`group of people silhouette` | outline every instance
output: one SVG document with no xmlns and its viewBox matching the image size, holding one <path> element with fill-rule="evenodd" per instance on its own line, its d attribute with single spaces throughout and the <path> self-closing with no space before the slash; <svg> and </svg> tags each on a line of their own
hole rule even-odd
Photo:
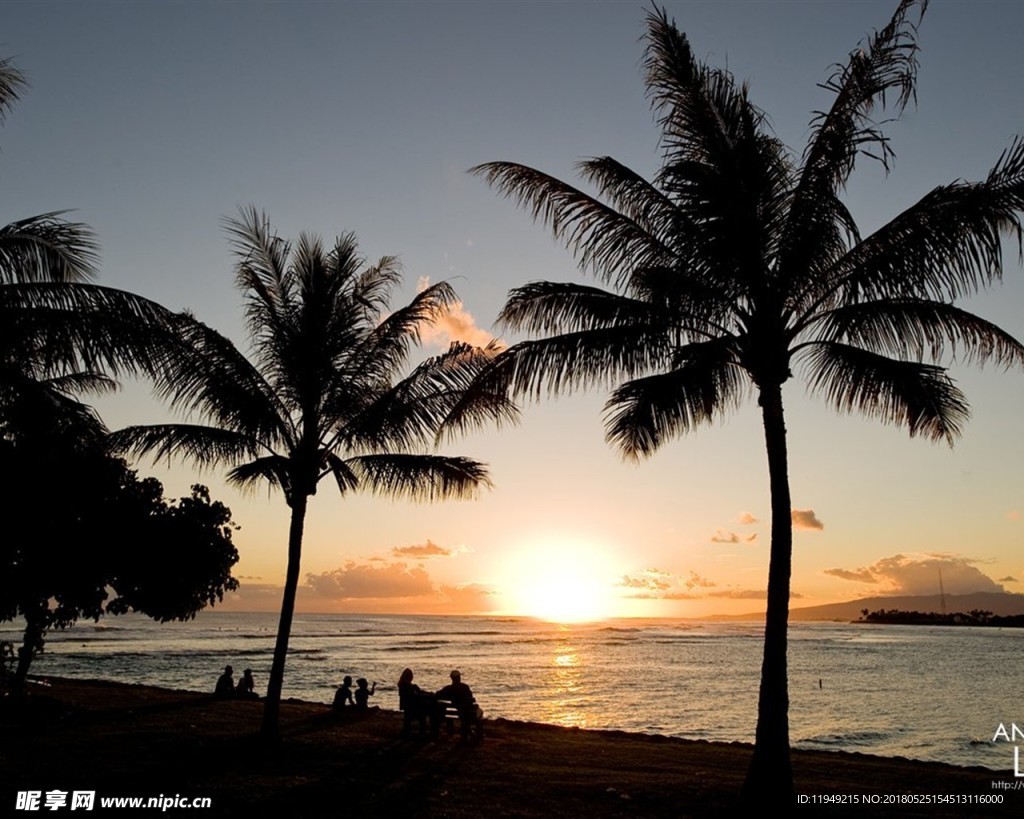
<svg viewBox="0 0 1024 819">
<path fill-rule="evenodd" d="M 214 692 L 215 697 L 223 699 L 233 698 L 248 699 L 259 699 L 259 695 L 255 691 L 255 687 L 251 669 L 245 669 L 242 676 L 236 684 L 233 677 L 233 669 L 232 665 L 227 665 L 222 675 L 218 678 Z"/>
<path fill-rule="evenodd" d="M 460 670 L 451 670 L 451 683 L 434 692 L 425 691 L 413 682 L 414 674 L 410 668 L 405 668 L 398 681 L 399 707 L 404 714 L 403 735 L 408 736 L 413 723 L 418 723 L 420 736 L 426 735 L 428 728 L 431 736 L 436 736 L 442 722 L 449 716 L 458 718 L 463 738 L 474 736 L 478 739 L 482 738 L 482 713 L 469 686 L 462 681 Z M 377 682 L 371 684 L 364 678 L 357 679 L 353 690 L 353 677 L 346 675 L 334 696 L 332 707 L 337 713 L 345 711 L 366 712 L 370 710 L 369 698 L 375 695 Z M 245 669 L 241 678 L 235 683 L 232 665 L 227 665 L 217 681 L 214 692 L 215 697 L 222 699 L 260 699 L 256 693 L 251 669 Z"/>
<path fill-rule="evenodd" d="M 404 714 L 403 735 L 409 735 L 413 722 L 418 723 L 420 735 L 425 735 L 429 723 L 430 736 L 436 736 L 441 722 L 446 718 L 450 708 L 459 719 L 462 737 L 467 739 L 474 735 L 478 739 L 482 738 L 482 713 L 469 686 L 462 681 L 460 671 L 454 670 L 450 672 L 451 683 L 433 693 L 425 691 L 413 682 L 414 674 L 410 668 L 405 668 L 398 681 L 399 705 Z"/>
<path fill-rule="evenodd" d="M 346 675 L 341 686 L 337 690 L 332 705 L 335 710 L 339 711 L 349 708 L 364 712 L 370 710 L 368 702 L 370 696 L 375 695 L 376 681 L 370 687 L 366 678 L 359 678 L 356 682 L 356 690 L 352 691 L 352 677 Z"/>
</svg>

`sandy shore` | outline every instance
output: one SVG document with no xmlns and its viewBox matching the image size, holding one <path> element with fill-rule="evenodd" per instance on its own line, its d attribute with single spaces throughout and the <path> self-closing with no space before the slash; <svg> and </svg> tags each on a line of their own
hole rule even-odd
<svg viewBox="0 0 1024 819">
<path fill-rule="evenodd" d="M 443 734 L 438 740 L 402 739 L 400 713 L 383 710 L 358 718 L 336 719 L 324 705 L 290 701 L 282 706 L 283 739 L 279 747 L 267 748 L 258 738 L 261 702 L 215 701 L 206 694 L 102 682 L 53 679 L 50 687 L 35 685 L 27 703 L 0 702 L 0 799 L 13 807 L 18 791 L 95 791 L 98 796 L 175 796 L 212 798 L 212 808 L 199 816 L 514 817 L 675 817 L 738 815 L 738 795 L 751 747 L 604 731 L 586 731 L 504 720 L 486 721 L 487 739 L 477 746 Z M 959 816 L 1012 816 L 1024 812 L 1024 791 L 994 790 L 993 781 L 1014 781 L 1013 770 L 1001 772 L 855 754 L 795 752 L 796 790 L 810 799 L 836 793 L 858 798 L 858 805 L 827 809 L 812 802 L 796 809 L 798 815 Z M 865 798 L 885 800 L 885 798 L 1002 797 L 1002 804 L 864 805 Z M 194 815 L 198 812 L 170 809 L 165 815 Z"/>
</svg>

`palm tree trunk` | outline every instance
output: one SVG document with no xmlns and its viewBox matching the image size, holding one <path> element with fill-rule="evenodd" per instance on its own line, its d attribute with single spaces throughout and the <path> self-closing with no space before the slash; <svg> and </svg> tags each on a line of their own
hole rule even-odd
<svg viewBox="0 0 1024 819">
<path fill-rule="evenodd" d="M 754 753 L 743 789 L 744 800 L 765 804 L 793 804 L 794 796 L 788 728 L 787 631 L 792 557 L 792 526 L 786 438 L 781 385 L 762 386 L 759 401 L 761 405 L 769 470 L 772 520 L 764 647 Z"/>
<path fill-rule="evenodd" d="M 26 620 L 26 627 L 24 633 L 22 646 L 18 650 L 18 662 L 12 684 L 11 692 L 15 695 L 19 696 L 24 693 L 28 670 L 33 659 L 43 648 L 45 636 L 46 613 L 48 606 L 45 600 L 35 612 L 27 609 L 23 612 Z"/>
<path fill-rule="evenodd" d="M 293 503 L 290 526 L 287 569 L 281 610 L 272 666 L 269 679 L 261 731 L 265 738 L 275 740 L 279 738 L 279 727 L 278 720 L 283 683 L 284 672 L 300 572 L 300 563 L 305 514 L 308 500 L 308 495 L 299 495 Z"/>
</svg>

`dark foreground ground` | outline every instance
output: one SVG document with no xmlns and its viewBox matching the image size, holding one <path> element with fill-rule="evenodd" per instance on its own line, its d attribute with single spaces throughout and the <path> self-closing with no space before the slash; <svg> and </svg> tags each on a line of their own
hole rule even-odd
<svg viewBox="0 0 1024 819">
<path fill-rule="evenodd" d="M 24 704 L 0 699 L 0 815 L 161 815 L 161 810 L 101 810 L 99 798 L 124 796 L 211 797 L 210 810 L 167 809 L 162 815 L 285 817 L 351 816 L 358 817 L 684 817 L 751 815 L 739 809 L 738 798 L 751 747 L 603 731 L 584 731 L 502 720 L 488 721 L 482 744 L 463 744 L 457 735 L 431 741 L 400 738 L 401 718 L 397 712 L 376 711 L 362 718 L 336 719 L 324 705 L 290 701 L 282 705 L 282 742 L 270 749 L 257 738 L 262 702 L 216 701 L 207 695 L 141 686 L 54 679 L 49 687 L 36 685 Z M 812 799 L 839 794 L 859 803 L 831 809 L 812 803 L 794 808 L 793 815 L 892 816 L 1024 816 L 1024 791 L 994 790 L 993 781 L 1015 782 L 1013 773 L 838 753 L 796 752 L 793 757 L 798 793 Z M 93 814 L 70 809 L 72 791 L 96 791 Z M 39 813 L 15 811 L 19 791 L 41 791 Z M 67 806 L 45 811 L 45 793 L 56 790 L 69 793 Z M 1003 804 L 972 804 L 964 799 L 998 797 Z M 892 800 L 932 800 L 932 804 L 892 804 Z M 961 798 L 959 804 L 934 804 L 935 798 Z"/>
</svg>

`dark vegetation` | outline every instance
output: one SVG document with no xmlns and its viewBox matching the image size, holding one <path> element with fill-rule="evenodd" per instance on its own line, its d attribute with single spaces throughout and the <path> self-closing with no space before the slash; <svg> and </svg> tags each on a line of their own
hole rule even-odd
<svg viewBox="0 0 1024 819">
<path fill-rule="evenodd" d="M 853 622 L 888 624 L 915 625 L 982 626 L 995 627 L 1024 627 L 1024 615 L 996 615 L 989 611 L 973 610 L 966 612 L 947 613 L 908 611 L 895 609 L 868 612 L 865 608 L 862 612 L 862 619 Z"/>
<path fill-rule="evenodd" d="M 95 285 L 96 241 L 87 226 L 65 220 L 60 213 L 46 213 L 0 227 L 0 515 L 4 529 L 0 544 L 0 621 L 23 617 L 26 625 L 14 675 L 8 674 L 14 651 L 5 645 L 2 668 L 14 693 L 21 693 L 32 658 L 43 649 L 47 630 L 69 626 L 79 619 L 139 610 L 161 621 L 188 618 L 238 585 L 229 572 L 239 556 L 232 542 L 231 512 L 197 484 L 189 497 L 167 502 L 160 481 L 140 478 L 111 449 L 105 425 L 92 408 L 81 400 L 82 394 L 110 392 L 119 373 L 157 374 L 178 340 L 172 315 L 160 306 L 132 294 Z M 8 61 L 0 60 L 0 118 L 7 113 L 25 83 L 22 74 Z"/>
</svg>

